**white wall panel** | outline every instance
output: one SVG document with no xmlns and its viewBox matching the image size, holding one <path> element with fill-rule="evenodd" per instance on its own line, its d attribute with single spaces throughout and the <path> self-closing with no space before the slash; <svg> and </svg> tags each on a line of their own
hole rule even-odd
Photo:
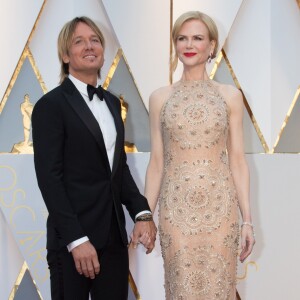
<svg viewBox="0 0 300 300">
<path fill-rule="evenodd" d="M 0 79 L 0 101 L 1 101 L 16 67 L 25 45 L 34 25 L 36 19 L 43 4 L 43 0 L 29 0 L 25 1 L 11 0 L 1 0 L 1 15 L 0 22 L 1 46 Z"/>
<path fill-rule="evenodd" d="M 282 133 L 278 144 L 275 149 L 275 152 L 280 153 L 299 153 L 300 151 L 300 135 L 299 131 L 300 125 L 300 120 L 299 116 L 300 108 L 300 96 L 299 96 L 297 101 L 289 118 L 287 124 L 284 129 Z"/>
<path fill-rule="evenodd" d="M 300 262 L 299 256 L 300 250 L 300 239 L 297 237 L 300 229 L 300 220 L 299 216 L 300 206 L 299 198 L 300 192 L 299 177 L 300 179 L 300 159 L 299 155 L 288 154 L 282 155 L 283 154 L 265 155 L 256 154 L 246 156 L 249 163 L 251 178 L 251 197 L 253 216 L 253 223 L 255 224 L 256 240 L 256 244 L 252 255 L 246 262 L 253 261 L 257 264 L 258 270 L 250 266 L 248 268 L 248 275 L 245 281 L 239 282 L 238 289 L 242 300 L 261 300 L 265 299 L 278 300 L 299 300 L 299 294 Z M 239 276 L 243 275 L 245 271 L 245 265 L 239 264 Z"/>
<path fill-rule="evenodd" d="M 153 0 L 149 1 L 131 0 L 124 1 L 116 0 L 103 0 L 103 2 L 129 65 L 136 83 L 147 108 L 148 106 L 148 99 L 152 91 L 169 83 L 169 51 L 170 5 L 170 1 Z"/>
<path fill-rule="evenodd" d="M 300 34 L 300 11 L 295 0 L 281 1 L 283 0 L 272 0 L 271 11 L 271 23 L 272 27 L 271 38 L 271 90 L 270 92 L 272 105 L 271 106 L 271 114 L 272 142 L 271 146 L 273 147 L 282 125 L 293 99 L 300 82 L 300 76 L 299 72 L 300 68 L 300 44 L 299 40 Z M 299 138 L 299 127 L 298 129 L 298 140 Z M 293 138 L 297 138 L 296 134 Z"/>
<path fill-rule="evenodd" d="M 271 13 L 270 9 L 271 5 L 270 0 L 260 1 L 262 0 L 244 0 L 230 32 L 224 48 L 243 91 L 254 114 L 262 132 L 270 148 L 271 140 L 271 97 L 270 93 L 271 85 L 271 63 L 270 59 L 271 47 Z"/>
<path fill-rule="evenodd" d="M 12 234 L 6 222 L 1 210 L 0 211 L 0 269 L 2 272 L 0 283 L 0 299 L 8 299 L 10 294 L 13 289 L 14 285 L 22 267 L 24 260 L 20 252 Z"/>
</svg>

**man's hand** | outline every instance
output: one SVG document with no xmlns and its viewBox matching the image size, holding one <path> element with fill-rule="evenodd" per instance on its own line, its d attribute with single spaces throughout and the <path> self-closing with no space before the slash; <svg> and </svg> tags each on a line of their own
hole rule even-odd
<svg viewBox="0 0 300 300">
<path fill-rule="evenodd" d="M 137 221 L 135 224 L 133 231 L 131 235 L 131 241 L 135 249 L 139 243 L 142 243 L 147 250 L 147 254 L 151 253 L 154 248 L 155 244 L 157 230 L 154 222 L 152 221 Z"/>
<path fill-rule="evenodd" d="M 77 270 L 80 275 L 84 274 L 84 276 L 94 279 L 97 274 L 99 274 L 100 270 L 100 264 L 98 258 L 97 253 L 94 247 L 90 242 L 91 241 L 86 241 L 73 249 L 71 252 L 72 253 L 75 264 Z"/>
</svg>

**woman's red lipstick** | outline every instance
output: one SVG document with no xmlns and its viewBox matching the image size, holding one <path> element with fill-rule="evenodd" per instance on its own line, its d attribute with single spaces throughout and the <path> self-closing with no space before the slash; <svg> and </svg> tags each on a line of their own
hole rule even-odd
<svg viewBox="0 0 300 300">
<path fill-rule="evenodd" d="M 183 54 L 187 57 L 191 57 L 196 55 L 196 53 L 185 53 Z"/>
</svg>

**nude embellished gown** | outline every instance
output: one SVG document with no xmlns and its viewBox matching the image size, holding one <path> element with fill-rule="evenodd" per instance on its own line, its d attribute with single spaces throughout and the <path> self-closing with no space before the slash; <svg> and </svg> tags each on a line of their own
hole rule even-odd
<svg viewBox="0 0 300 300">
<path fill-rule="evenodd" d="M 229 166 L 226 144 L 229 127 L 229 111 L 226 103 L 218 91 L 216 84 L 211 79 L 201 81 L 180 81 L 174 84 L 172 95 L 167 99 L 162 108 L 160 118 L 164 144 L 164 173 L 159 198 L 159 230 L 165 273 L 165 288 L 167 300 L 235 300 L 237 254 L 239 237 L 238 208 L 237 196 Z"/>
</svg>

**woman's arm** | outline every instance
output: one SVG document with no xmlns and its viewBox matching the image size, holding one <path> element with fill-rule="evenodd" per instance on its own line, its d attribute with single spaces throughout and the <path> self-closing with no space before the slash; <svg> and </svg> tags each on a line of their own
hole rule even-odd
<svg viewBox="0 0 300 300">
<path fill-rule="evenodd" d="M 226 86 L 226 98 L 230 110 L 229 127 L 229 132 L 227 146 L 228 151 L 230 168 L 231 170 L 238 197 L 239 205 L 242 217 L 241 241 L 242 251 L 240 255 L 240 260 L 243 262 L 250 254 L 255 242 L 251 215 L 249 191 L 249 170 L 244 153 L 243 130 L 243 111 L 244 113 L 243 97 L 240 91 L 230 86 Z"/>
<path fill-rule="evenodd" d="M 148 200 L 151 211 L 154 212 L 157 204 L 161 183 L 163 171 L 163 143 L 161 127 L 160 120 L 160 114 L 163 103 L 166 95 L 166 88 L 155 91 L 150 97 L 149 102 L 150 133 L 151 137 L 151 151 L 150 160 L 147 168 L 145 186 L 145 196 Z"/>
</svg>

